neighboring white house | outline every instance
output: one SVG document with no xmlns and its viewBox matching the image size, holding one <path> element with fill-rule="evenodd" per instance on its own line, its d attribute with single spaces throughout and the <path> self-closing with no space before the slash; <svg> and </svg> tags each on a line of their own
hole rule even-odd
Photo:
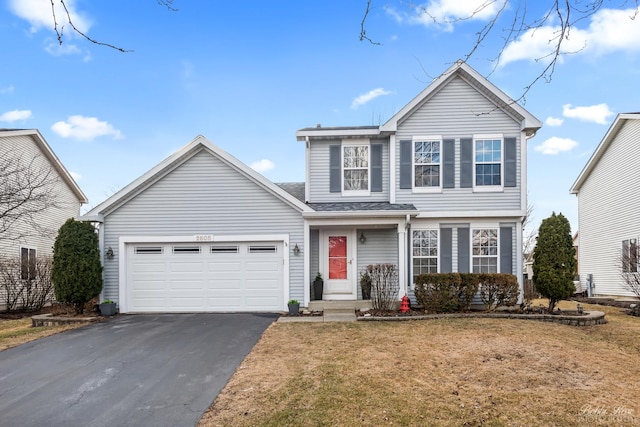
<svg viewBox="0 0 640 427">
<path fill-rule="evenodd" d="M 5 213 L 14 206 L 5 199 L 0 200 L 0 220 L 6 229 L 0 237 L 0 256 L 30 258 L 41 255 L 51 255 L 54 241 L 60 227 L 67 219 L 79 216 L 81 204 L 87 203 L 86 197 L 62 163 L 52 150 L 38 130 L 22 130 L 0 129 L 0 163 L 6 169 L 2 171 L 4 181 L 2 189 L 6 191 L 8 185 L 17 180 L 30 180 L 37 192 L 46 192 L 52 205 L 34 215 L 27 220 L 23 217 L 15 221 L 11 220 L 3 221 L 10 217 Z M 20 263 L 27 268 L 31 262 Z M 12 176 L 19 169 L 19 176 Z"/>
<path fill-rule="evenodd" d="M 522 221 L 527 212 L 526 144 L 542 123 L 465 63 L 457 62 L 382 126 L 316 127 L 300 129 L 296 135 L 306 153 L 306 182 L 276 185 L 201 136 L 83 216 L 85 220 L 99 223 L 105 270 L 103 297 L 117 301 L 121 312 L 282 311 L 291 297 L 306 307 L 311 299 L 310 285 L 318 271 L 324 276 L 324 300 L 361 300 L 357 276 L 368 263 L 394 263 L 399 269 L 399 296 L 411 293 L 415 276 L 428 272 L 499 272 L 515 274 L 522 285 Z"/>
<path fill-rule="evenodd" d="M 623 253 L 637 259 L 637 247 L 640 236 L 640 194 L 637 187 L 640 182 L 640 150 L 640 113 L 631 113 L 618 115 L 573 185 L 570 191 L 578 196 L 579 222 L 579 252 L 578 262 L 581 285 L 592 295 L 633 296 L 631 292 L 624 288 L 622 278 L 623 270 L 636 272 L 638 268 L 638 261 L 628 263 L 624 267 L 620 260 Z"/>
</svg>

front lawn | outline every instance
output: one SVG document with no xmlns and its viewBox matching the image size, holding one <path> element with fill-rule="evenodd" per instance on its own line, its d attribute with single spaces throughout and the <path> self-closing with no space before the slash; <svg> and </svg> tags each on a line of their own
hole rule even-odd
<svg viewBox="0 0 640 427">
<path fill-rule="evenodd" d="M 599 426 L 640 424 L 640 318 L 624 315 L 620 309 L 587 305 L 585 310 L 594 309 L 606 312 L 607 324 L 587 327 L 575 327 L 533 321 L 498 319 L 447 319 L 399 322 L 316 323 L 275 323 L 266 332 L 199 423 L 199 427 L 218 426 L 273 426 L 294 425 L 317 426 L 355 425 L 518 426 Z M 562 308 L 575 308 L 575 303 L 563 303 Z"/>
<path fill-rule="evenodd" d="M 14 319 L 0 319 L 0 351 L 31 341 L 61 332 L 82 326 L 85 324 L 77 324 L 60 326 L 40 327 L 35 328 L 31 327 L 32 322 L 31 317 L 25 317 Z"/>
</svg>

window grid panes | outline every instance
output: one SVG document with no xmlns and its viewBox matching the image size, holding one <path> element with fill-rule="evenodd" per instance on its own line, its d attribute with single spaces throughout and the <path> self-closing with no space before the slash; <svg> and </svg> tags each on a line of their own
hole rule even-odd
<svg viewBox="0 0 640 427">
<path fill-rule="evenodd" d="M 413 282 L 415 283 L 419 274 L 434 273 L 438 272 L 438 230 L 413 230 L 412 244 L 413 266 Z"/>
<path fill-rule="evenodd" d="M 502 141 L 499 139 L 479 139 L 475 141 L 475 177 L 477 186 L 501 186 L 502 152 Z"/>
<path fill-rule="evenodd" d="M 32 280 L 36 279 L 36 249 L 33 248 L 21 247 L 21 260 L 20 258 L 21 266 L 21 280 Z"/>
<path fill-rule="evenodd" d="M 473 273 L 497 273 L 498 261 L 498 229 L 478 229 L 473 231 L 472 236 L 472 265 Z"/>
<path fill-rule="evenodd" d="M 369 146 L 364 145 L 360 146 L 343 146 L 343 189 L 346 191 L 367 191 L 369 188 Z"/>
<path fill-rule="evenodd" d="M 622 241 L 622 266 L 623 272 L 630 273 L 634 273 L 638 272 L 638 254 L 637 239 L 630 239 Z"/>
<path fill-rule="evenodd" d="M 414 143 L 414 183 L 415 187 L 440 187 L 440 141 L 418 141 Z"/>
</svg>

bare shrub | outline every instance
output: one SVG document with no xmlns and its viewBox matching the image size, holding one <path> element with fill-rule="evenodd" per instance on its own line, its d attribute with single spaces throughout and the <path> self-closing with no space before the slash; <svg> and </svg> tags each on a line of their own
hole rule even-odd
<svg viewBox="0 0 640 427">
<path fill-rule="evenodd" d="M 48 303 L 53 302 L 53 286 L 50 275 L 51 271 L 52 261 L 51 257 L 46 256 L 36 257 L 35 268 L 35 273 L 34 277 L 26 280 L 21 279 L 21 265 L 19 257 L 0 257 L 0 293 L 7 312 L 19 310 L 32 311 L 40 310 Z"/>
<path fill-rule="evenodd" d="M 481 299 L 489 311 L 501 306 L 511 306 L 516 304 L 518 300 L 520 291 L 516 276 L 509 274 L 494 273 L 480 274 L 480 293 Z"/>
<path fill-rule="evenodd" d="M 398 300 L 398 295 L 399 287 L 397 266 L 394 264 L 373 264 L 367 266 L 366 270 L 371 280 L 371 297 L 372 305 L 375 310 L 393 310 Z"/>
</svg>

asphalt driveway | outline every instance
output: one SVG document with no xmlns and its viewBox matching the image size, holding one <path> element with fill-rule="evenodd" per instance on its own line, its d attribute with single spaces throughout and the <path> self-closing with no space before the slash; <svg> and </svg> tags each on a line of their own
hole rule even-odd
<svg viewBox="0 0 640 427">
<path fill-rule="evenodd" d="M 250 351 L 267 327 L 278 317 L 274 314 L 246 314 L 191 314 L 127 315 L 32 342 L 0 352 L 0 426 L 154 426 L 194 426 L 230 378 L 239 364 Z"/>
</svg>

